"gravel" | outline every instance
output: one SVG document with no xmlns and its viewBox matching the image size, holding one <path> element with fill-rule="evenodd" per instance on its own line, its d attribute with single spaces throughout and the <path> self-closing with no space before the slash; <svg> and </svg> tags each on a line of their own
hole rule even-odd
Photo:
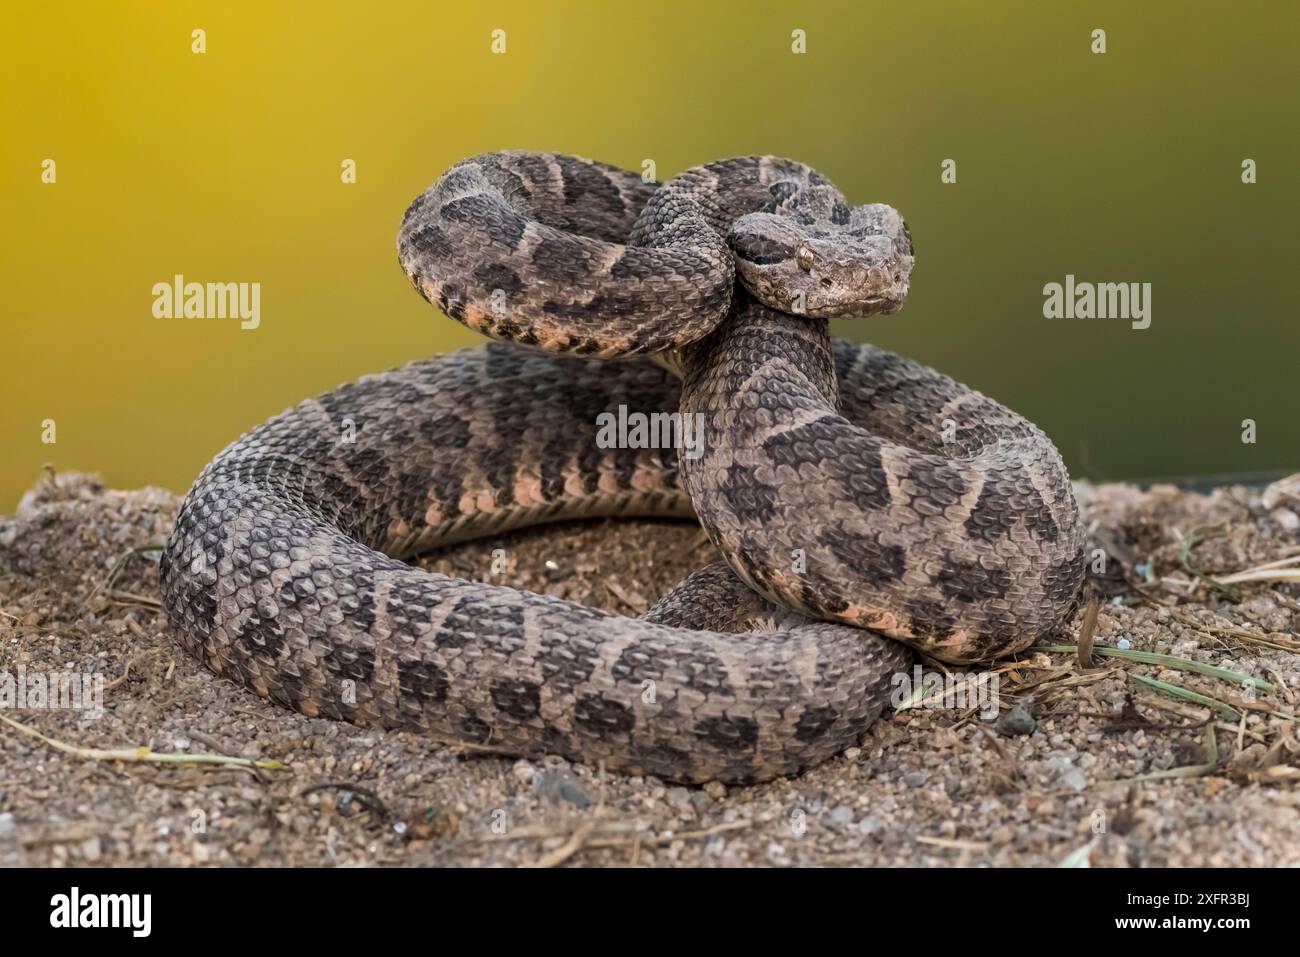
<svg viewBox="0 0 1300 957">
<path fill-rule="evenodd" d="M 408 733 L 384 733 L 292 714 L 211 675 L 173 645 L 158 606 L 156 552 L 137 551 L 163 542 L 179 501 L 165 490 L 107 490 L 92 476 L 71 473 L 43 478 L 11 518 L 0 518 L 0 674 L 70 672 L 103 675 L 102 715 L 66 708 L 0 708 L 0 715 L 73 747 L 226 755 L 279 762 L 283 770 L 77 758 L 0 721 L 0 865 L 559 865 L 564 866 L 1057 865 L 1079 851 L 1095 866 L 1300 865 L 1300 750 L 1289 715 L 1300 709 L 1300 589 L 1271 581 L 1216 589 L 1203 579 L 1300 553 L 1295 499 L 1234 486 L 1200 496 L 1168 487 L 1078 486 L 1100 554 L 1091 583 L 1102 599 L 1095 644 L 1177 656 L 1271 682 L 1272 693 L 1178 668 L 1097 656 L 1086 670 L 1071 652 L 1030 651 L 999 665 L 1001 715 L 989 722 L 972 709 L 922 707 L 887 713 L 854 749 L 802 776 L 757 786 L 687 788 L 652 778 L 622 777 L 550 757 L 513 759 L 450 748 Z M 442 571 L 515 585 L 635 616 L 681 576 L 713 558 L 712 547 L 691 522 L 575 523 L 454 547 L 424 562 Z M 1137 678 L 1153 679 L 1216 698 L 1233 709 L 1217 715 L 1194 702 L 1159 695 Z M 1077 643 L 1079 616 L 1049 638 L 1055 644 Z M 492 549 L 505 547 L 507 568 L 492 576 Z"/>
</svg>

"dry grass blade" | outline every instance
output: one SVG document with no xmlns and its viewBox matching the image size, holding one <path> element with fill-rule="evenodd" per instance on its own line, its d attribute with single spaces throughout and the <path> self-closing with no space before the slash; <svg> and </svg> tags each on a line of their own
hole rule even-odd
<svg viewBox="0 0 1300 957">
<path fill-rule="evenodd" d="M 1129 672 L 1127 677 L 1132 681 L 1160 693 L 1192 702 L 1235 718 L 1240 715 L 1240 711 L 1231 705 L 1219 699 L 1166 682 Z"/>
<path fill-rule="evenodd" d="M 1218 584 L 1226 585 L 1249 582 L 1273 581 L 1278 582 L 1300 582 L 1300 569 L 1281 569 L 1270 571 L 1249 571 L 1221 577 L 1217 577 L 1213 580 Z"/>
<path fill-rule="evenodd" d="M 942 838 L 921 835 L 915 838 L 917 843 L 948 849 L 954 849 L 972 851 L 985 851 L 991 846 L 989 842 Z"/>
<path fill-rule="evenodd" d="M 1300 768 L 1287 765 L 1275 765 L 1259 770 L 1250 772 L 1247 776 L 1252 783 L 1287 783 L 1300 781 Z"/>
<path fill-rule="evenodd" d="M 1257 565 L 1239 572 L 1223 576 L 1215 576 L 1213 580 L 1219 584 L 1224 585 L 1256 581 L 1278 581 L 1289 582 L 1300 581 L 1300 568 L 1288 567 L 1300 564 L 1300 555 L 1296 555 Z"/>
<path fill-rule="evenodd" d="M 554 867 L 562 863 L 580 851 L 597 825 L 596 821 L 589 821 L 578 827 L 571 836 L 563 845 L 547 854 L 530 866 L 534 868 L 545 869 Z"/>
<path fill-rule="evenodd" d="M 632 595 L 615 581 L 607 577 L 603 583 L 609 592 L 637 615 L 645 613 L 649 606 L 647 601 L 639 595 Z"/>
<path fill-rule="evenodd" d="M 1281 635 L 1257 635 L 1243 629 L 1228 626 L 1208 625 L 1199 622 L 1189 616 L 1183 614 L 1174 609 L 1168 609 L 1171 617 L 1180 623 L 1202 634 L 1212 638 L 1230 637 L 1253 644 L 1300 654 L 1300 642 Z"/>
<path fill-rule="evenodd" d="M 0 721 L 27 735 L 39 740 L 56 750 L 84 760 L 161 763 L 168 764 L 208 764 L 267 770 L 286 770 L 287 766 L 275 759 L 251 759 L 214 754 L 176 754 L 155 752 L 148 746 L 110 750 L 80 747 L 49 737 L 30 727 L 0 714 Z"/>
<path fill-rule="evenodd" d="M 1082 670 L 1090 670 L 1093 666 L 1092 657 L 1093 641 L 1101 604 L 1100 597 L 1091 594 L 1084 610 L 1079 632 L 1077 650 L 1077 657 L 1079 665 Z"/>
<path fill-rule="evenodd" d="M 1277 689 L 1272 683 L 1236 672 L 1192 660 L 1164 654 L 1133 649 L 1122 649 L 1103 646 L 1093 648 L 1095 654 L 1165 667 L 1174 670 L 1193 672 L 1239 685 L 1249 685 L 1267 693 L 1275 693 Z M 1028 650 L 1067 653 L 1077 650 L 1075 645 L 1044 645 L 1032 647 Z"/>
<path fill-rule="evenodd" d="M 158 609 L 162 609 L 162 603 L 157 599 L 147 596 L 124 591 L 114 590 L 109 593 L 109 599 L 122 604 L 131 604 Z"/>
<path fill-rule="evenodd" d="M 1126 779 L 1119 783 L 1131 783 L 1203 776 L 1217 770 L 1219 763 L 1219 752 L 1215 727 L 1212 723 L 1207 725 L 1205 742 L 1207 761 L 1203 764 L 1187 766 L 1149 773 Z"/>
<path fill-rule="evenodd" d="M 112 590 L 118 578 L 131 558 L 155 552 L 161 552 L 165 546 L 161 544 L 154 544 L 130 549 L 119 556 L 111 566 L 105 579 L 98 583 L 82 601 L 78 609 L 85 609 L 91 601 L 103 590 Z M 145 599 L 146 602 L 150 602 L 161 607 L 153 599 Z"/>
</svg>

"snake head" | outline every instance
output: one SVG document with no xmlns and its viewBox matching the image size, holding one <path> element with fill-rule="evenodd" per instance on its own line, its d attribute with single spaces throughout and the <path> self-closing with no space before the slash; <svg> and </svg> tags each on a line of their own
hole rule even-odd
<svg viewBox="0 0 1300 957">
<path fill-rule="evenodd" d="M 837 221 L 812 221 L 782 213 L 757 212 L 739 218 L 732 226 L 729 237 L 739 277 L 751 294 L 764 304 L 784 312 L 819 318 L 861 317 L 898 311 L 907 295 L 913 259 L 912 246 L 906 224 L 896 210 L 886 205 L 873 204 L 855 207 Z"/>
</svg>

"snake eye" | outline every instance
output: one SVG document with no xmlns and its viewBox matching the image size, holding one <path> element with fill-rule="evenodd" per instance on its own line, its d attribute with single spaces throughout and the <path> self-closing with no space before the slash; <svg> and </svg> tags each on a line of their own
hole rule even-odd
<svg viewBox="0 0 1300 957">
<path fill-rule="evenodd" d="M 801 246 L 796 251 L 795 258 L 798 266 L 805 272 L 810 272 L 814 264 L 814 253 L 808 246 Z"/>
</svg>

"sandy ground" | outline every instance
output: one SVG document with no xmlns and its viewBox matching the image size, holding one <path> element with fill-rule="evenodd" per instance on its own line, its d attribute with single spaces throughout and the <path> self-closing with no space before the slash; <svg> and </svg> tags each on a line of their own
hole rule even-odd
<svg viewBox="0 0 1300 957">
<path fill-rule="evenodd" d="M 959 707 L 913 707 L 891 713 L 848 753 L 800 777 L 754 787 L 682 788 L 650 778 L 626 778 L 555 759 L 523 761 L 446 747 L 410 734 L 377 732 L 289 713 L 211 675 L 174 647 L 158 605 L 156 552 L 138 551 L 163 542 L 178 500 L 160 490 L 112 491 L 87 476 L 69 474 L 43 479 L 11 518 L 0 518 L 0 678 L 76 672 L 103 676 L 103 715 L 68 708 L 0 707 L 0 739 L 0 864 L 281 865 L 948 865 L 1239 866 L 1300 864 L 1300 751 L 1292 716 L 1300 709 L 1300 585 L 1266 569 L 1258 580 L 1224 585 L 1210 579 L 1300 555 L 1300 505 L 1284 486 L 1268 494 L 1235 486 L 1199 496 L 1167 487 L 1079 486 L 1094 543 L 1107 557 L 1091 581 L 1102 602 L 1092 640 L 1104 646 L 1176 656 L 1176 662 L 1144 662 L 1095 654 L 1086 668 L 1074 652 L 1031 651 L 998 667 L 1000 715 Z M 431 567 L 486 580 L 494 547 L 506 547 L 509 567 L 497 580 L 634 615 L 713 551 L 691 523 L 611 522 L 557 527 L 454 548 L 427 561 Z M 284 769 L 118 760 L 60 750 L 64 746 L 176 755 L 217 754 L 280 762 Z M 1051 640 L 1072 645 L 1087 631 L 1080 613 Z M 1266 684 L 1186 670 L 1203 665 L 1222 667 Z"/>
</svg>

